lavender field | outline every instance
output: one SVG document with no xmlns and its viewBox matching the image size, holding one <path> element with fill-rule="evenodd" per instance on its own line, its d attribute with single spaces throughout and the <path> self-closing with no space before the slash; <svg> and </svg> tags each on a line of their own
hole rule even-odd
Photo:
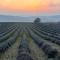
<svg viewBox="0 0 60 60">
<path fill-rule="evenodd" d="M 0 60 L 60 60 L 60 23 L 38 23 L 24 22 L 1 22 L 0 25 Z"/>
</svg>

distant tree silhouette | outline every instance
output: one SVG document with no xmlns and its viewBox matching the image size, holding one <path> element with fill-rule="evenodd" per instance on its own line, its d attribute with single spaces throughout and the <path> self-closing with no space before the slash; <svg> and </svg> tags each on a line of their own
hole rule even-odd
<svg viewBox="0 0 60 60">
<path fill-rule="evenodd" d="M 36 18 L 34 22 L 35 23 L 40 23 L 41 18 L 40 20 L 40 18 Z"/>
</svg>

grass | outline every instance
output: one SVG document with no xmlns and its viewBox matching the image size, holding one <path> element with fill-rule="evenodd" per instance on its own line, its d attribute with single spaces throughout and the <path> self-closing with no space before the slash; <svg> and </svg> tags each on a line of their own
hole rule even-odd
<svg viewBox="0 0 60 60">
<path fill-rule="evenodd" d="M 16 60 L 17 53 L 18 51 L 18 47 L 20 43 L 21 37 L 20 36 L 16 38 L 16 42 L 10 47 L 9 48 L 5 53 L 0 54 L 0 60 Z M 20 35 L 21 35 L 21 34 L 20 33 Z"/>
</svg>

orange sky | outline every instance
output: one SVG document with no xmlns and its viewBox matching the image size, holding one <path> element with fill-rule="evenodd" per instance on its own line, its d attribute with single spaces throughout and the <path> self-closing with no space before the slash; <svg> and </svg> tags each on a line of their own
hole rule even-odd
<svg viewBox="0 0 60 60">
<path fill-rule="evenodd" d="M 60 0 L 0 0 L 0 11 L 5 10 L 6 11 L 10 11 L 15 12 L 13 11 L 18 12 L 49 12 L 60 11 Z"/>
</svg>

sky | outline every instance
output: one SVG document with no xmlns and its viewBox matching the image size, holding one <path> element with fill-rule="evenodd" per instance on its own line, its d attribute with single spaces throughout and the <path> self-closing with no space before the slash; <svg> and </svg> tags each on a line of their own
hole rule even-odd
<svg viewBox="0 0 60 60">
<path fill-rule="evenodd" d="M 56 14 L 60 14 L 60 0 L 0 0 L 0 14 L 6 14 L 10 15 L 8 14 L 13 15 L 22 15 L 20 16 L 26 15 L 24 16 L 33 15 L 45 15 Z"/>
</svg>

